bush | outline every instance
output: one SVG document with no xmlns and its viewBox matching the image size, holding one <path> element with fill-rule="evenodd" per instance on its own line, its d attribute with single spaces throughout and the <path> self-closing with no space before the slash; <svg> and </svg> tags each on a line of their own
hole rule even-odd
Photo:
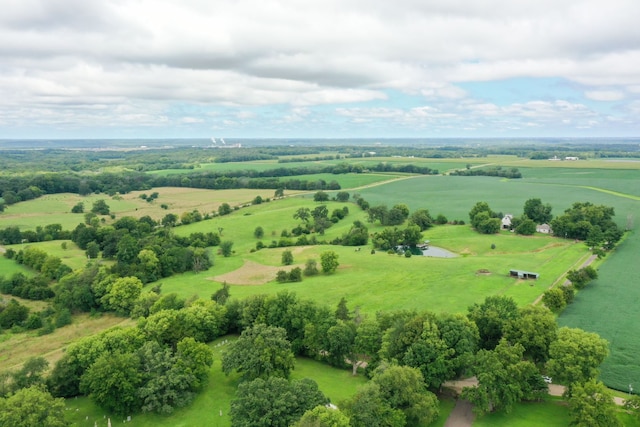
<svg viewBox="0 0 640 427">
<path fill-rule="evenodd" d="M 318 274 L 317 262 L 313 259 L 308 259 L 305 265 L 304 274 L 306 276 L 313 276 Z"/>
</svg>

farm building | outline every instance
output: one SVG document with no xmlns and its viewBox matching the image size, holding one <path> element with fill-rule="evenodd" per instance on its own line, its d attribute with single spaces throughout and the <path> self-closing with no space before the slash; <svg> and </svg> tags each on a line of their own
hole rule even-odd
<svg viewBox="0 0 640 427">
<path fill-rule="evenodd" d="M 552 234 L 552 230 L 550 226 L 551 225 L 544 223 L 546 224 L 541 224 L 536 226 L 536 232 L 547 234 Z"/>
<path fill-rule="evenodd" d="M 519 270 L 512 270 L 514 269 L 510 270 L 510 276 L 512 277 L 516 277 L 520 279 L 535 279 L 539 278 L 539 273 L 525 271 Z"/>
<path fill-rule="evenodd" d="M 512 224 L 513 215 L 511 214 L 505 214 L 501 221 L 501 229 L 506 230 L 510 229 Z"/>
</svg>

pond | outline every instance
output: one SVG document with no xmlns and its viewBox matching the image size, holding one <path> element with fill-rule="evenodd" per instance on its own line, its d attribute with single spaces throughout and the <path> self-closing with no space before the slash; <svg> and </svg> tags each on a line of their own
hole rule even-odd
<svg viewBox="0 0 640 427">
<path fill-rule="evenodd" d="M 431 246 L 429 246 L 428 249 L 422 250 L 423 256 L 431 257 L 448 258 L 453 258 L 458 256 L 458 255 L 447 250 L 442 248 Z"/>
</svg>

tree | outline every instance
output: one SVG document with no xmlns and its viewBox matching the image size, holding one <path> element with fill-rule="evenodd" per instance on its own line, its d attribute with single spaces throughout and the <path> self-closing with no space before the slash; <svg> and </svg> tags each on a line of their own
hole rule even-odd
<svg viewBox="0 0 640 427">
<path fill-rule="evenodd" d="M 11 374 L 12 380 L 12 389 L 14 391 L 35 386 L 40 386 L 44 385 L 44 374 L 47 370 L 49 366 L 49 362 L 42 357 L 30 357 L 19 370 Z"/>
<path fill-rule="evenodd" d="M 345 246 L 359 246 L 368 244 L 369 235 L 367 227 L 360 221 L 354 221 L 354 222 L 348 233 L 342 236 L 341 240 L 341 244 Z"/>
<path fill-rule="evenodd" d="M 598 275 L 596 270 L 592 266 L 588 266 L 577 270 L 570 270 L 567 274 L 567 278 L 573 285 L 578 290 L 583 288 L 591 281 L 597 279 Z"/>
<path fill-rule="evenodd" d="M 404 204 L 396 204 L 390 209 L 384 217 L 383 225 L 393 226 L 402 224 L 409 216 L 410 211 L 408 207 Z"/>
<path fill-rule="evenodd" d="M 316 382 L 307 378 L 297 381 L 288 382 L 285 378 L 269 377 L 265 379 L 259 378 L 252 381 L 241 383 L 238 387 L 235 398 L 231 403 L 230 414 L 233 426 L 242 427 L 288 427 L 294 424 L 307 411 L 320 405 L 326 404 L 329 400 L 319 391 Z"/>
<path fill-rule="evenodd" d="M 230 287 L 225 281 L 222 285 L 222 287 L 212 294 L 211 299 L 217 303 L 221 305 L 225 305 L 230 295 Z"/>
<path fill-rule="evenodd" d="M 372 382 L 378 385 L 382 397 L 389 405 L 392 409 L 403 411 L 407 425 L 428 425 L 438 417 L 439 413 L 439 404 L 436 396 L 432 393 L 428 391 L 421 374 L 418 369 L 405 366 L 379 367 L 372 380 Z"/>
<path fill-rule="evenodd" d="M 617 416 L 617 409 L 611 391 L 604 386 L 601 382 L 592 379 L 583 384 L 574 384 L 571 395 L 568 401 L 569 407 L 569 413 L 572 426 L 609 427 L 615 427 L 622 426 Z"/>
<path fill-rule="evenodd" d="M 71 424 L 65 420 L 65 404 L 63 398 L 56 399 L 52 397 L 50 393 L 36 386 L 22 389 L 6 399 L 0 397 L 0 425 L 4 426 L 21 427 L 46 426 L 49 427 L 65 427 Z"/>
<path fill-rule="evenodd" d="M 409 224 L 413 225 L 417 225 L 419 227 L 420 231 L 424 231 L 433 226 L 434 221 L 427 209 L 419 209 L 412 213 L 409 219 Z"/>
<path fill-rule="evenodd" d="M 289 265 L 293 264 L 294 260 L 293 253 L 289 250 L 285 250 L 282 252 L 281 259 L 281 263 L 284 265 Z"/>
<path fill-rule="evenodd" d="M 334 273 L 339 265 L 338 258 L 338 254 L 333 251 L 326 251 L 320 254 L 321 262 L 322 272 L 326 274 L 330 274 Z"/>
<path fill-rule="evenodd" d="M 339 191 L 336 195 L 336 200 L 339 202 L 346 202 L 349 200 L 350 196 L 350 195 L 348 192 L 344 191 Z"/>
<path fill-rule="evenodd" d="M 310 259 L 306 261 L 305 266 L 303 273 L 306 276 L 313 276 L 318 274 L 317 262 L 313 259 Z"/>
<path fill-rule="evenodd" d="M 477 353 L 475 365 L 473 370 L 478 380 L 478 385 L 474 387 L 467 387 L 463 389 L 462 397 L 469 400 L 474 406 L 474 411 L 480 415 L 503 409 L 508 412 L 517 401 L 527 398 L 541 397 L 547 394 L 546 384 L 542 381 L 538 370 L 532 362 L 522 360 L 524 351 L 524 347 L 520 344 L 510 345 L 506 340 L 502 340 L 494 350 L 481 350 Z"/>
<path fill-rule="evenodd" d="M 109 411 L 122 415 L 131 414 L 139 409 L 141 403 L 136 392 L 143 381 L 140 372 L 140 358 L 134 353 L 125 354 L 116 352 L 109 354 L 105 354 L 99 357 L 86 371 L 82 376 L 80 386 L 82 391 L 90 397 L 96 404 Z"/>
<path fill-rule="evenodd" d="M 93 203 L 91 211 L 92 213 L 100 215 L 109 215 L 110 211 L 110 209 L 104 199 L 100 199 Z"/>
<path fill-rule="evenodd" d="M 302 207 L 297 209 L 293 216 L 294 219 L 298 219 L 303 222 L 308 223 L 308 222 L 311 217 L 311 213 L 310 209 L 305 207 Z"/>
<path fill-rule="evenodd" d="M 557 339 L 550 345 L 549 352 L 550 359 L 547 363 L 547 370 L 552 377 L 559 382 L 568 385 L 570 389 L 574 383 L 584 383 L 591 379 L 596 378 L 599 372 L 599 367 L 608 354 L 608 342 L 595 333 L 591 333 L 575 328 L 561 327 L 557 333 Z"/>
<path fill-rule="evenodd" d="M 559 312 L 564 309 L 567 303 L 565 296 L 565 294 L 562 289 L 557 287 L 546 290 L 543 295 L 542 301 L 547 308 L 553 312 Z"/>
<path fill-rule="evenodd" d="M 491 296 L 486 298 L 482 304 L 475 304 L 468 309 L 468 317 L 477 325 L 480 337 L 480 347 L 486 349 L 493 349 L 498 343 L 503 335 L 505 326 L 508 322 L 516 319 L 519 314 L 517 305 L 512 298 L 504 296 Z"/>
<path fill-rule="evenodd" d="M 321 405 L 306 411 L 300 419 L 293 427 L 350 427 L 349 418 L 339 410 L 334 408 L 331 408 Z"/>
<path fill-rule="evenodd" d="M 287 339 L 286 330 L 279 327 L 267 326 L 263 324 L 257 324 L 252 327 L 245 329 L 237 340 L 231 343 L 227 351 L 223 354 L 222 361 L 223 372 L 228 375 L 233 370 L 240 372 L 245 380 L 252 380 L 256 378 L 267 378 L 271 376 L 279 376 L 287 378 L 294 365 L 294 356 L 291 350 L 291 344 Z"/>
<path fill-rule="evenodd" d="M 259 226 L 257 226 L 254 231 L 254 237 L 258 239 L 262 239 L 264 236 L 264 231 L 263 227 Z"/>
<path fill-rule="evenodd" d="M 380 387 L 377 383 L 370 382 L 358 390 L 356 394 L 342 404 L 341 407 L 350 419 L 350 423 L 351 427 L 403 427 L 407 425 L 405 414 L 399 409 L 392 408 L 381 393 Z"/>
<path fill-rule="evenodd" d="M 135 302 L 141 293 L 142 289 L 142 282 L 136 277 L 122 277 L 117 279 L 112 283 L 107 286 L 106 293 L 100 300 L 101 302 L 107 309 L 115 311 L 119 314 L 124 315 L 128 315 L 133 307 Z"/>
<path fill-rule="evenodd" d="M 171 414 L 175 408 L 186 406 L 192 399 L 194 395 L 189 384 L 193 381 L 193 376 L 183 370 L 177 369 L 176 357 L 169 347 L 163 347 L 155 341 L 147 341 L 138 352 L 141 360 L 142 376 L 142 384 L 136 393 L 141 401 L 141 408 L 143 412 L 156 412 L 162 414 Z"/>
<path fill-rule="evenodd" d="M 223 256 L 224 257 L 230 257 L 232 254 L 233 241 L 227 240 L 220 242 L 220 252 Z"/>
<path fill-rule="evenodd" d="M 533 235 L 536 231 L 536 222 L 535 222 L 531 219 L 527 218 L 523 218 L 519 223 L 515 229 L 515 233 L 517 234 L 524 235 Z"/>
<path fill-rule="evenodd" d="M 537 224 L 542 224 L 549 223 L 553 217 L 551 213 L 552 208 L 549 204 L 543 205 L 541 199 L 537 198 L 532 198 L 534 199 L 529 199 L 525 202 L 523 210 L 524 210 L 524 215 L 533 221 Z"/>
<path fill-rule="evenodd" d="M 231 213 L 232 212 L 232 208 L 231 207 L 227 202 L 223 203 L 218 207 L 218 214 L 221 216 L 227 215 Z"/>
<path fill-rule="evenodd" d="M 84 203 L 82 202 L 78 202 L 77 204 L 72 207 L 71 212 L 72 213 L 84 213 Z"/>
<path fill-rule="evenodd" d="M 549 353 L 549 347 L 556 338 L 557 334 L 557 323 L 554 315 L 550 310 L 537 306 L 525 306 L 519 310 L 521 315 L 505 325 L 504 332 L 504 337 L 511 343 L 519 343 L 525 348 L 524 357 L 536 363 L 546 363 Z"/>
<path fill-rule="evenodd" d="M 317 202 L 327 202 L 329 199 L 329 195 L 323 191 L 319 191 L 314 194 L 314 201 Z"/>
</svg>

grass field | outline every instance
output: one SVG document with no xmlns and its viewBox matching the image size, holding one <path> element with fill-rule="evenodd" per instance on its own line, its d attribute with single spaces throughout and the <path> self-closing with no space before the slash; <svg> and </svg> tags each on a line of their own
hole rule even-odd
<svg viewBox="0 0 640 427">
<path fill-rule="evenodd" d="M 73 324 L 57 329 L 51 334 L 40 336 L 33 332 L 14 334 L 6 332 L 0 336 L 0 371 L 7 369 L 14 369 L 31 357 L 41 356 L 48 360 L 51 367 L 62 356 L 64 347 L 70 343 L 82 337 L 93 335 L 101 331 L 117 325 L 124 326 L 132 325 L 136 322 L 127 318 L 123 318 L 108 314 L 92 317 L 86 314 L 73 316 Z"/>
<path fill-rule="evenodd" d="M 233 281 L 228 273 L 244 277 L 261 275 L 260 266 L 279 267 L 283 249 L 267 249 L 250 253 L 257 240 L 252 235 L 256 226 L 265 224 L 265 243 L 279 239 L 281 229 L 291 228 L 293 212 L 300 206 L 314 207 L 313 202 L 288 199 L 245 209 L 228 216 L 177 228 L 175 233 L 185 235 L 197 231 L 213 231 L 223 227 L 223 238 L 234 242 L 235 254 L 228 258 L 214 255 L 214 267 L 206 272 L 163 279 L 163 292 L 175 292 L 186 297 L 196 294 L 206 298 L 225 281 L 233 285 L 231 291 L 232 297 L 241 298 L 258 293 L 272 294 L 285 289 L 294 291 L 302 298 L 308 298 L 333 306 L 344 296 L 352 306 L 358 306 L 365 312 L 403 308 L 422 310 L 464 312 L 469 305 L 482 300 L 488 295 L 510 295 L 520 304 L 531 303 L 560 276 L 588 254 L 584 245 L 547 236 L 522 237 L 506 232 L 491 236 L 481 235 L 471 230 L 469 226 L 439 226 L 427 231 L 424 236 L 435 246 L 443 247 L 459 254 L 458 258 L 449 259 L 418 257 L 406 258 L 381 252 L 371 255 L 369 248 L 356 252 L 353 247 L 330 246 L 293 247 L 295 263 L 302 266 L 310 258 L 318 260 L 322 251 L 332 250 L 339 254 L 340 267 L 335 274 L 306 278 L 300 283 L 279 284 L 273 281 L 258 286 L 239 286 L 250 282 Z M 346 232 L 356 218 L 364 221 L 364 215 L 354 204 L 347 204 L 351 212 L 344 220 L 327 230 L 326 239 L 330 240 Z M 542 277 L 536 281 L 519 281 L 507 276 L 510 268 L 516 268 L 539 272 Z M 329 203 L 329 210 L 340 208 L 345 204 Z M 370 226 L 370 232 L 381 230 L 380 226 Z M 250 271 L 240 274 L 246 262 Z M 478 274 L 478 270 L 488 270 L 490 274 Z"/>
</svg>

